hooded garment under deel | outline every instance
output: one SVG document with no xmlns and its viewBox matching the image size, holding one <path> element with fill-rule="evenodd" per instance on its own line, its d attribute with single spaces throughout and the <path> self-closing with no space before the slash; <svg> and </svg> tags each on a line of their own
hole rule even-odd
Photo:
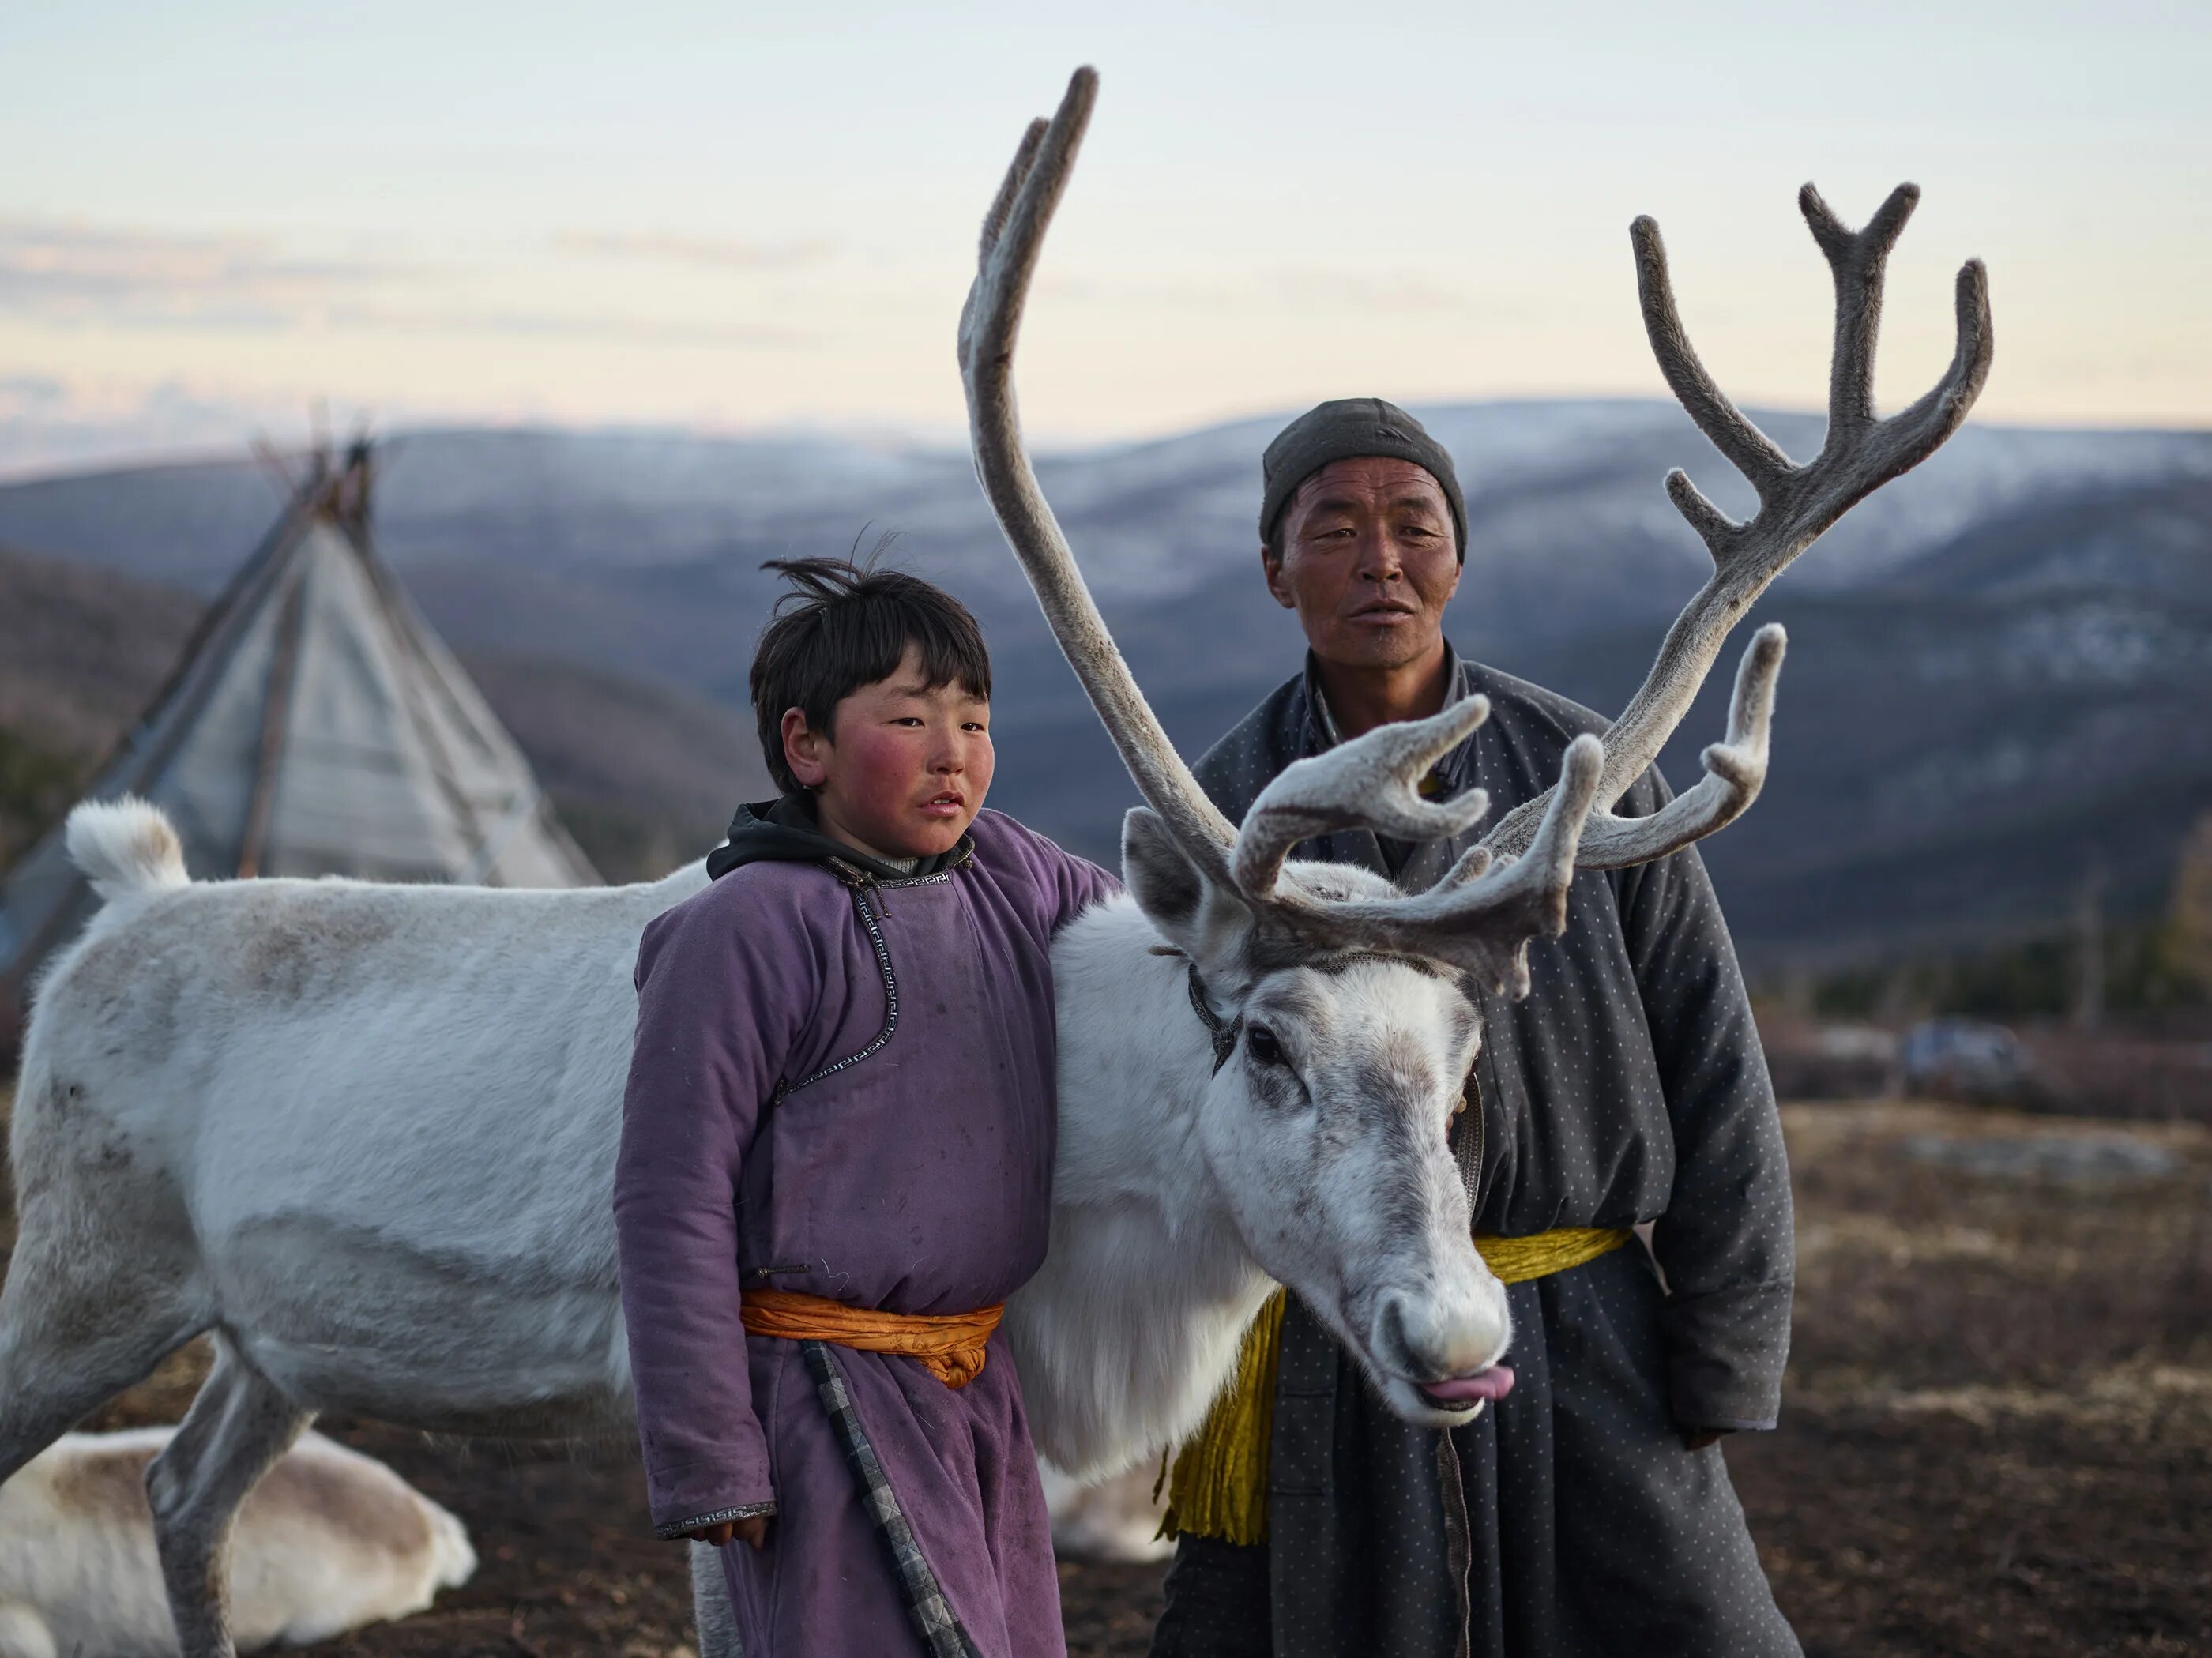
<svg viewBox="0 0 2212 1658">
<path fill-rule="evenodd" d="M 1184 1540 L 1153 1649 L 1156 1658 L 1610 1658 L 1631 1653 L 1766 1658 L 1800 1651 L 1771 1594 L 1718 1448 L 1687 1452 L 1685 1427 L 1763 1429 L 1775 1424 L 1788 1339 L 1794 1264 L 1791 1199 L 1778 1116 L 1733 950 L 1695 849 L 1640 868 L 1576 876 L 1565 934 L 1531 943 L 1527 1000 L 1484 995 L 1485 1038 L 1455 1142 L 1464 1159 L 1482 1117 L 1474 1230 L 1508 1236 L 1656 1221 L 1653 1245 L 1666 1290 L 1642 1247 L 1622 1248 L 1573 1270 L 1510 1286 L 1516 1388 L 1449 1437 L 1403 1423 L 1295 1296 L 1284 1319 L 1271 1436 L 1267 1546 Z M 1454 658 L 1458 693 L 1487 695 L 1491 718 L 1439 765 L 1439 793 L 1487 789 L 1492 822 L 1553 783 L 1569 742 L 1606 724 L 1588 710 L 1508 675 Z M 1232 823 L 1282 768 L 1334 743 L 1310 662 L 1208 753 L 1196 775 Z M 1293 855 L 1366 865 L 1413 891 L 1426 888 L 1486 826 L 1457 841 L 1411 847 L 1354 829 L 1309 841 Z M 1655 769 L 1614 810 L 1646 815 L 1668 798 Z"/>
<path fill-rule="evenodd" d="M 1036 1272 L 1046 1251 L 1055 1129 L 1053 934 L 1117 887 L 1111 877 L 994 811 L 980 813 L 963 848 L 914 874 L 900 874 L 825 839 L 799 808 L 741 812 L 720 878 L 646 927 L 636 969 L 639 1014 L 614 1193 L 624 1311 L 653 1521 L 662 1536 L 772 1510 L 768 1546 L 720 1550 L 746 1658 L 899 1658 L 962 1646 L 925 1645 L 908 1598 L 917 1568 L 981 1658 L 1026 1658 L 1064 1650 L 1049 1527 L 1014 1364 L 995 1334 L 981 1373 L 955 1390 L 908 1357 L 744 1334 L 742 1290 L 761 1284 L 896 1314 L 964 1314 L 1000 1303 Z M 895 1499 L 899 1537 L 880 1524 L 886 1491 Z"/>
</svg>

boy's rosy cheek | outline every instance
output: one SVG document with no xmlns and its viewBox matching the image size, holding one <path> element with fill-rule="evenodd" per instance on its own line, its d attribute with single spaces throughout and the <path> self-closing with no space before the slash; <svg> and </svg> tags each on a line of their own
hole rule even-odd
<svg viewBox="0 0 2212 1658">
<path fill-rule="evenodd" d="M 918 773 L 912 744 L 870 733 L 851 746 L 849 777 L 844 779 L 846 793 L 857 803 L 895 808 L 904 804 L 915 787 Z"/>
</svg>

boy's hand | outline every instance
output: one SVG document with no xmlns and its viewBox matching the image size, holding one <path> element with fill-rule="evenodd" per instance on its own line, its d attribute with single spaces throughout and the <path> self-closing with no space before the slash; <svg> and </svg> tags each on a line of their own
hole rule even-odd
<svg viewBox="0 0 2212 1658">
<path fill-rule="evenodd" d="M 687 1538 L 709 1544 L 718 1548 L 726 1546 L 732 1540 L 741 1540 L 755 1550 L 763 1549 L 767 1540 L 770 1515 L 755 1515 L 734 1521 L 724 1521 L 684 1533 Z"/>
</svg>

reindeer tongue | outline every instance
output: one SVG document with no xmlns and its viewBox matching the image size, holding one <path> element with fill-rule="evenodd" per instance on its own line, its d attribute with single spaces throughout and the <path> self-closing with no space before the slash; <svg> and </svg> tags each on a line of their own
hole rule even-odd
<svg viewBox="0 0 2212 1658">
<path fill-rule="evenodd" d="M 1471 1376 L 1455 1378 L 1432 1384 L 1422 1384 L 1422 1392 L 1437 1403 L 1446 1405 L 1464 1405 L 1502 1399 L 1511 1390 L 1515 1378 L 1512 1369 L 1498 1363 Z"/>
</svg>

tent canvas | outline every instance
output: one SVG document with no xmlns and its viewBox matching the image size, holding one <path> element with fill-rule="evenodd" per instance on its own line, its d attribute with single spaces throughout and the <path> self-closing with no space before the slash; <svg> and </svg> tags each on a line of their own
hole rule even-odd
<svg viewBox="0 0 2212 1658">
<path fill-rule="evenodd" d="M 170 681 L 87 792 L 92 800 L 137 794 L 163 808 L 176 826 L 195 878 L 343 875 L 371 879 L 552 888 L 598 884 L 599 876 L 562 826 L 515 742 L 376 553 L 368 531 L 368 452 L 358 447 L 343 474 L 319 477 L 302 489 L 211 610 Z M 96 902 L 68 857 L 57 824 L 0 883 L 0 1001 L 19 1004 L 39 963 L 82 927 Z"/>
</svg>

